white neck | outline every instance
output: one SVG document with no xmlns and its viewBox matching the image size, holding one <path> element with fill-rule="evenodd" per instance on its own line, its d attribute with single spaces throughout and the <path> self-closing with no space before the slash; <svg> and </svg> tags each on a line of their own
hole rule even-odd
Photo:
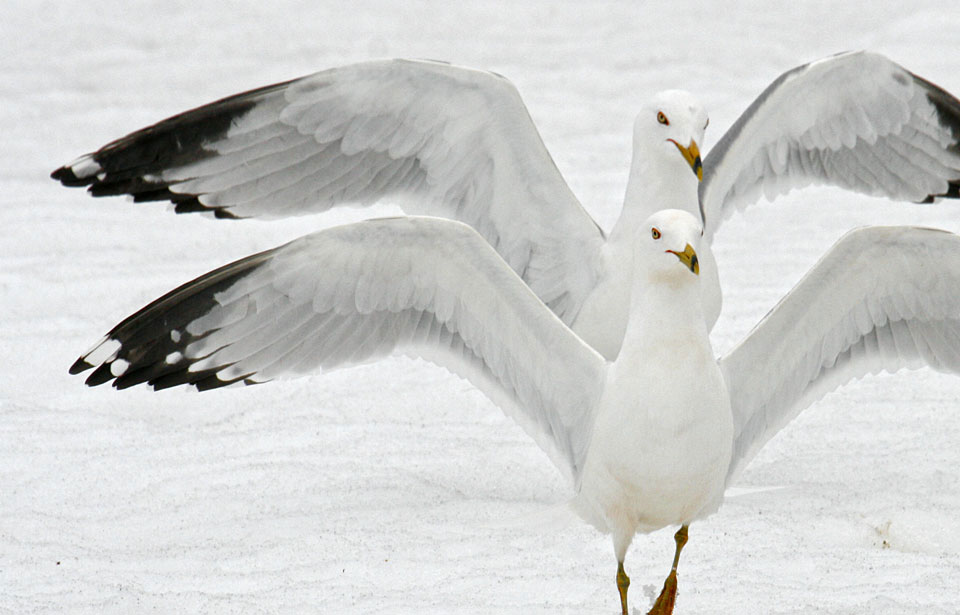
<svg viewBox="0 0 960 615">
<path fill-rule="evenodd" d="M 658 356 L 664 349 L 673 348 L 680 344 L 686 344 L 713 358 L 705 318 L 700 286 L 700 280 L 677 263 L 677 271 L 651 276 L 636 272 L 631 292 L 630 318 L 627 324 L 622 347 L 616 362 L 631 365 L 636 362 L 638 367 L 653 356 Z"/>
<path fill-rule="evenodd" d="M 700 219 L 698 190 L 699 180 L 678 152 L 651 151 L 650 147 L 640 143 L 635 138 L 630 172 L 622 212 L 610 234 L 609 241 L 617 243 L 632 240 L 639 225 L 655 212 L 664 209 L 678 209 L 688 212 Z M 670 142 L 661 147 L 674 148 Z"/>
</svg>

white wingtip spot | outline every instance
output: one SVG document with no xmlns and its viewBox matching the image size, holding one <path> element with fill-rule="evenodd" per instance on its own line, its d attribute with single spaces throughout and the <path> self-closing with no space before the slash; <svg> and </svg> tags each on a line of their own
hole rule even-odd
<svg viewBox="0 0 960 615">
<path fill-rule="evenodd" d="M 129 362 L 122 359 L 118 359 L 111 362 L 110 367 L 110 371 L 113 376 L 116 377 L 122 376 L 127 370 L 131 364 Z"/>
<path fill-rule="evenodd" d="M 77 178 L 86 178 L 94 175 L 102 171 L 102 167 L 89 155 L 83 155 L 67 165 Z"/>
<path fill-rule="evenodd" d="M 120 341 L 105 337 L 97 344 L 83 357 L 85 361 L 91 365 L 99 365 L 108 361 L 115 357 L 121 347 Z"/>
<path fill-rule="evenodd" d="M 167 355 L 165 359 L 165 364 L 171 365 L 181 361 L 183 357 L 182 353 L 176 351 Z"/>
<path fill-rule="evenodd" d="M 181 339 L 181 334 L 177 329 L 176 331 L 175 329 L 170 331 L 170 336 L 171 340 L 175 343 L 179 343 Z"/>
</svg>

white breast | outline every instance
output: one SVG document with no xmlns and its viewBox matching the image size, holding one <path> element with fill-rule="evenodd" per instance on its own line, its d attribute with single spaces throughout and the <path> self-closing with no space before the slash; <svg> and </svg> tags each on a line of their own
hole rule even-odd
<svg viewBox="0 0 960 615">
<path fill-rule="evenodd" d="M 652 531 L 668 525 L 686 523 L 712 512 L 719 506 L 731 452 L 733 426 L 728 393 L 708 343 L 671 336 L 669 344 L 657 344 L 612 365 L 583 473 L 575 507 L 586 520 L 601 530 L 627 534 Z"/>
</svg>

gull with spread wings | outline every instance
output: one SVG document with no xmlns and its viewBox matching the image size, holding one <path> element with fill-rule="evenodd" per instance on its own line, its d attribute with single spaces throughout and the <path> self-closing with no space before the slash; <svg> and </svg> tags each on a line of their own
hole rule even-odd
<svg viewBox="0 0 960 615">
<path fill-rule="evenodd" d="M 204 389 L 321 372 L 368 361 L 396 352 L 427 358 L 467 378 L 518 421 L 572 480 L 574 511 L 600 531 L 611 534 L 618 567 L 616 578 L 623 615 L 628 614 L 625 554 L 635 534 L 678 524 L 674 563 L 651 614 L 671 614 L 676 597 L 677 565 L 691 523 L 717 510 L 725 489 L 758 450 L 800 411 L 836 386 L 867 373 L 925 366 L 960 374 L 960 237 L 943 231 L 906 227 L 861 229 L 843 237 L 732 352 L 717 361 L 710 346 L 698 253 L 706 242 L 700 218 L 680 210 L 663 210 L 637 225 L 631 243 L 629 316 L 619 354 L 607 360 L 549 309 L 486 240 L 464 223 L 437 218 L 407 217 L 367 221 L 325 230 L 227 265 L 177 288 L 122 321 L 71 367 L 73 374 L 95 368 L 86 380 L 91 386 L 111 382 L 119 389 L 143 383 L 159 388 L 188 384 Z"/>
</svg>

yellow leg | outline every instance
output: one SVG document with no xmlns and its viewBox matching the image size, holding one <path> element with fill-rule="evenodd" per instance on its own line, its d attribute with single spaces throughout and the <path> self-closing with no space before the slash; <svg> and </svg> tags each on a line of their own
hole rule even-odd
<svg viewBox="0 0 960 615">
<path fill-rule="evenodd" d="M 627 591 L 630 583 L 630 579 L 626 574 L 623 567 L 623 563 L 622 561 L 618 563 L 617 583 L 622 607 L 622 615 L 628 615 L 627 598 Z"/>
<path fill-rule="evenodd" d="M 665 581 L 663 588 L 660 594 L 648 615 L 672 615 L 673 610 L 676 598 L 677 584 L 677 568 L 680 554 L 688 539 L 688 528 L 685 524 L 675 534 L 676 549 L 672 569 Z"/>
</svg>

